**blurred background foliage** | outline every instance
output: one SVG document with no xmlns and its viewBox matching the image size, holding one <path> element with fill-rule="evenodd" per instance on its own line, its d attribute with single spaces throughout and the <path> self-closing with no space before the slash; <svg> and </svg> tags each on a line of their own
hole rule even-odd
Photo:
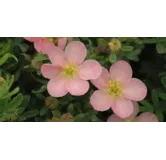
<svg viewBox="0 0 166 160">
<path fill-rule="evenodd" d="M 108 117 L 112 112 L 111 110 L 104 112 L 97 112 L 93 110 L 89 103 L 89 97 L 95 89 L 93 85 L 85 96 L 76 97 L 69 95 L 58 99 L 49 96 L 46 88 L 47 86 L 47 80 L 41 76 L 40 70 L 40 66 L 48 60 L 47 56 L 36 52 L 33 46 L 33 44 L 25 40 L 21 37 L 13 38 L 0 38 L 0 121 L 21 121 L 44 122 L 69 122 L 73 121 L 86 122 L 101 122 L 106 121 Z M 87 59 L 97 59 L 101 64 L 107 68 L 111 67 L 111 64 L 121 59 L 129 61 L 132 66 L 134 72 L 134 76 L 144 81 L 148 88 L 148 94 L 145 100 L 140 102 L 140 112 L 154 112 L 161 122 L 166 120 L 166 44 L 166 38 L 157 37 L 153 38 L 149 37 L 145 38 L 139 37 L 98 37 L 94 38 L 88 37 L 75 37 L 74 40 L 79 40 L 86 44 L 88 51 Z"/>
</svg>

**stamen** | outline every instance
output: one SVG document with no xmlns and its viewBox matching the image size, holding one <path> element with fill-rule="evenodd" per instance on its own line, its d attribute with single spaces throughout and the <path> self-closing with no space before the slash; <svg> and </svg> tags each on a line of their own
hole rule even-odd
<svg viewBox="0 0 166 160">
<path fill-rule="evenodd" d="M 114 81 L 110 80 L 109 83 L 107 90 L 106 90 L 111 97 L 118 97 L 122 96 L 122 91 L 123 85 L 119 82 L 118 81 Z"/>
<path fill-rule="evenodd" d="M 67 78 L 72 78 L 77 75 L 78 71 L 78 67 L 74 64 L 70 63 L 68 64 L 66 64 L 63 71 L 62 72 L 63 75 Z"/>
</svg>

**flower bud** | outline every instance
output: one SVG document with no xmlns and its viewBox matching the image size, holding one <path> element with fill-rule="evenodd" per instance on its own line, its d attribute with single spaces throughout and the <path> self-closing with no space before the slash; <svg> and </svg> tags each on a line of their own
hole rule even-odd
<svg viewBox="0 0 166 160">
<path fill-rule="evenodd" d="M 59 118 L 58 118 L 54 116 L 53 115 L 52 119 L 48 120 L 48 122 L 73 122 L 74 118 L 70 113 L 66 113 L 64 114 Z"/>
<path fill-rule="evenodd" d="M 59 103 L 58 99 L 57 99 L 54 97 L 48 96 L 50 97 L 46 97 L 45 102 L 45 106 L 51 109 L 54 109 L 58 107 Z"/>
<path fill-rule="evenodd" d="M 38 62 L 34 59 L 32 59 L 31 63 L 32 67 L 36 69 L 40 69 L 40 68 L 43 63 L 41 62 L 42 61 Z"/>
<path fill-rule="evenodd" d="M 51 120 L 50 118 L 48 121 L 49 122 L 60 122 L 60 119 L 55 117 L 54 115 Z"/>
<path fill-rule="evenodd" d="M 112 52 L 116 52 L 120 50 L 121 48 L 121 42 L 117 39 L 112 39 L 111 42 L 108 43 L 109 47 Z"/>
<path fill-rule="evenodd" d="M 74 118 L 70 113 L 66 113 L 62 115 L 60 119 L 62 122 L 73 122 Z"/>
<path fill-rule="evenodd" d="M 16 121 L 17 120 L 17 116 L 15 114 L 11 116 L 10 119 L 12 121 Z"/>
</svg>

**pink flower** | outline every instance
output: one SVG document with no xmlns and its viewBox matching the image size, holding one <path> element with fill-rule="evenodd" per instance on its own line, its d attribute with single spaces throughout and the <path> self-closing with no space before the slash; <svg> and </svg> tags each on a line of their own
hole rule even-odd
<svg viewBox="0 0 166 160">
<path fill-rule="evenodd" d="M 136 118 L 137 113 L 138 115 L 139 108 L 138 103 L 134 102 L 133 101 L 134 110 L 132 114 L 128 117 L 124 119 L 123 119 L 119 117 L 115 114 L 113 114 L 108 118 L 107 122 L 157 122 L 159 121 L 156 115 L 150 112 L 146 112 L 142 113 L 138 116 Z"/>
<path fill-rule="evenodd" d="M 42 65 L 41 70 L 42 75 L 46 78 L 50 79 L 50 80 L 47 87 L 49 94 L 54 97 L 60 97 L 65 96 L 68 92 L 72 95 L 78 96 L 83 95 L 89 90 L 89 82 L 86 80 L 94 79 L 98 78 L 100 75 L 102 71 L 102 67 L 101 66 L 97 61 L 93 60 L 84 60 L 87 54 L 87 51 L 85 45 L 81 42 L 77 41 L 73 41 L 69 43 L 65 49 L 65 52 L 61 49 L 55 46 L 48 54 L 48 56 L 52 64 L 46 64 Z"/>
<path fill-rule="evenodd" d="M 105 111 L 111 108 L 115 114 L 122 118 L 125 118 L 129 116 L 133 113 L 133 106 L 132 101 L 140 101 L 144 99 L 147 94 L 147 89 L 144 83 L 138 79 L 134 78 L 132 78 L 132 69 L 130 65 L 126 62 L 122 60 L 115 63 L 110 67 L 110 71 L 108 73 L 108 70 L 104 68 L 102 69 L 102 73 L 99 78 L 95 80 L 91 80 L 91 81 L 99 90 L 95 91 L 92 95 L 90 99 L 90 102 L 94 109 L 98 111 Z"/>
<path fill-rule="evenodd" d="M 67 38 L 66 37 L 62 38 L 50 37 L 23 37 L 27 40 L 34 43 L 34 45 L 35 49 L 39 52 L 41 52 L 45 54 L 46 54 L 50 51 L 48 50 L 51 50 L 53 46 L 54 48 L 54 41 L 57 40 L 57 44 L 60 48 L 64 49 L 66 45 L 67 41 Z M 69 41 L 73 40 L 71 39 L 73 38 L 69 38 Z"/>
</svg>

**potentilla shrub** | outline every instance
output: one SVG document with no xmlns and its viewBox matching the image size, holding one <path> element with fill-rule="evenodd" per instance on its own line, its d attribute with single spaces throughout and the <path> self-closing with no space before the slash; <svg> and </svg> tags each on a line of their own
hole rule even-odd
<svg viewBox="0 0 166 160">
<path fill-rule="evenodd" d="M 128 37 L 98 37 L 94 38 L 88 37 L 22 37 L 18 38 L 0 38 L 0 121 L 9 121 L 56 122 L 160 122 L 165 121 L 166 103 L 166 39 L 158 37 L 154 38 Z"/>
</svg>

